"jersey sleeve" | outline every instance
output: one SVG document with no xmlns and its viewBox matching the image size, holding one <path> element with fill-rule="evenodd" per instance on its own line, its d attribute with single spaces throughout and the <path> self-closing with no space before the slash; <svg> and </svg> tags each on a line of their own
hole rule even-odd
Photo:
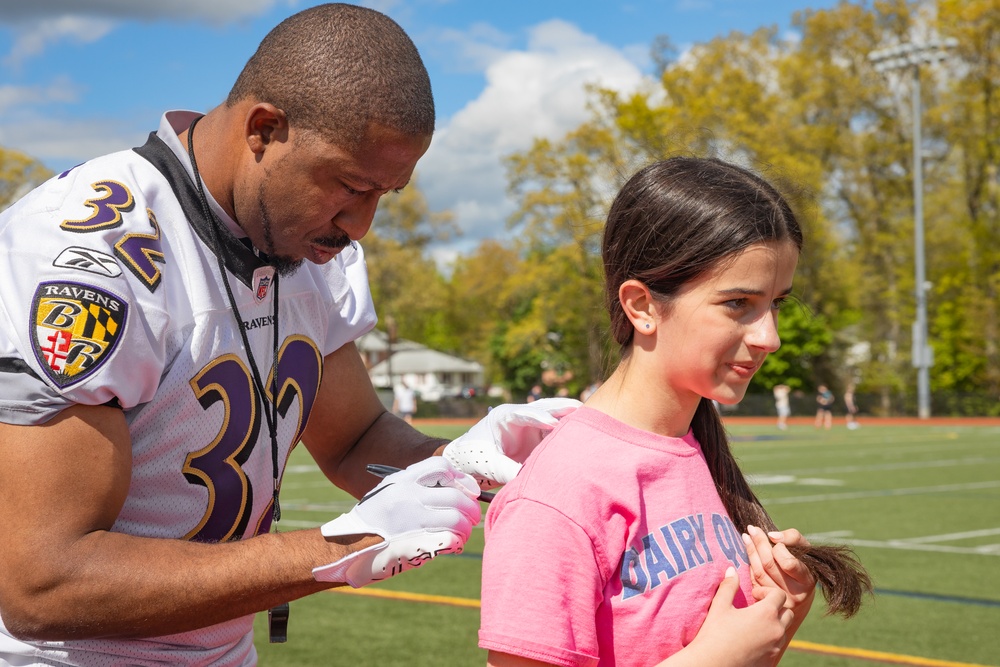
<svg viewBox="0 0 1000 667">
<path fill-rule="evenodd" d="M 517 499 L 496 508 L 500 510 L 490 523 L 483 559 L 481 615 L 479 647 L 567 667 L 591 666 L 598 664 L 597 608 L 602 598 L 603 585 L 594 557 L 594 546 L 585 531 L 562 513 L 542 503 L 526 499 Z"/>
<path fill-rule="evenodd" d="M 361 245 L 355 242 L 345 247 L 337 257 L 323 266 L 323 271 L 331 296 L 331 310 L 329 314 L 332 323 L 327 330 L 327 337 L 323 352 L 324 356 L 355 340 L 372 329 L 376 325 L 377 319 L 371 295 L 364 253 Z"/>
<path fill-rule="evenodd" d="M 126 179 L 101 177 L 111 170 L 88 163 L 43 185 L 0 216 L 0 243 L 8 252 L 0 268 L 0 421 L 26 425 L 42 423 L 72 404 L 96 405 L 113 404 L 127 409 L 152 399 L 165 364 L 166 352 L 160 334 L 168 318 L 158 296 L 134 287 L 115 254 L 115 243 L 134 226 L 138 234 L 149 232 L 145 206 L 134 198 Z M 121 205 L 107 205 L 117 197 Z"/>
</svg>

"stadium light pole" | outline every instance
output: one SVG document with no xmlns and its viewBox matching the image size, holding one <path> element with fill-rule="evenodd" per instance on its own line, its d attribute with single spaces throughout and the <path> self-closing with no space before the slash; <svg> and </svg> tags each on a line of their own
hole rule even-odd
<svg viewBox="0 0 1000 667">
<path fill-rule="evenodd" d="M 953 38 L 930 40 L 922 43 L 908 42 L 870 52 L 868 58 L 877 72 L 908 69 L 912 72 L 913 167 L 915 274 L 916 320 L 913 325 L 912 362 L 917 371 L 918 378 L 918 416 L 923 419 L 929 418 L 931 413 L 930 379 L 929 370 L 933 363 L 933 353 L 928 339 L 927 292 L 929 285 L 926 280 L 923 208 L 923 168 L 921 118 L 922 113 L 920 75 L 920 66 L 947 59 L 947 50 L 958 46 L 958 41 Z"/>
</svg>

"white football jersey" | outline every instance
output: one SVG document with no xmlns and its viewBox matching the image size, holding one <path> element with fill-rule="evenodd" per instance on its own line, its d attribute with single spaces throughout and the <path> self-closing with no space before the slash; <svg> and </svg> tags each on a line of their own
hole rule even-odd
<svg viewBox="0 0 1000 667">
<path fill-rule="evenodd" d="M 186 153 L 176 136 L 196 115 L 190 112 L 169 112 L 145 146 L 91 160 L 54 177 L 0 215 L 0 244 L 7 256 L 0 269 L 0 422 L 40 425 L 71 404 L 118 405 L 124 410 L 132 441 L 133 464 L 130 491 L 112 530 L 139 536 L 216 542 L 248 538 L 271 529 L 273 487 L 272 450 L 264 410 L 278 402 L 278 461 L 282 469 L 293 444 L 298 442 L 320 385 L 323 357 L 373 328 L 375 321 L 362 249 L 354 244 L 322 267 L 306 261 L 294 274 L 278 279 L 278 317 L 274 318 L 274 272 L 229 230 L 236 225 L 226 217 L 224 230 L 203 213 Z M 149 640 L 22 643 L 7 634 L 0 621 L 0 665 L 8 655 L 15 664 L 120 665 L 251 665 L 257 660 L 252 641 L 252 615 L 197 631 Z M 267 396 L 261 396 L 218 268 L 223 257 L 235 299 Z M 274 372 L 278 372 L 278 397 L 270 396 Z M 278 325 L 277 364 L 272 337 Z"/>
</svg>

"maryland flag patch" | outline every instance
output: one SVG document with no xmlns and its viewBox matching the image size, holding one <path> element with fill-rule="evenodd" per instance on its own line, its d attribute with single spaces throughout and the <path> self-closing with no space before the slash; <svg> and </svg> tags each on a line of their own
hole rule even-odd
<svg viewBox="0 0 1000 667">
<path fill-rule="evenodd" d="M 32 300 L 31 331 L 32 344 L 36 358 L 49 378 L 61 388 L 82 381 L 100 367 L 111 355 L 124 329 L 128 305 L 117 296 L 97 287 L 71 282 L 47 282 L 39 285 Z"/>
</svg>

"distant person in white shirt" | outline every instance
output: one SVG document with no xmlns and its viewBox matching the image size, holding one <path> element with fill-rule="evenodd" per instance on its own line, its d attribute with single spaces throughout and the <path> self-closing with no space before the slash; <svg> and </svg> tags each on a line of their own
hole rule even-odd
<svg viewBox="0 0 1000 667">
<path fill-rule="evenodd" d="M 789 396 L 791 389 L 788 385 L 782 384 L 778 384 L 773 389 L 776 409 L 778 417 L 777 423 L 777 427 L 782 430 L 787 429 L 787 420 L 790 415 L 790 403 Z"/>
<path fill-rule="evenodd" d="M 414 390 L 404 381 L 400 381 L 402 382 L 394 388 L 394 395 L 393 412 L 398 415 L 407 423 L 412 423 L 412 419 L 416 409 L 416 399 Z"/>
</svg>

